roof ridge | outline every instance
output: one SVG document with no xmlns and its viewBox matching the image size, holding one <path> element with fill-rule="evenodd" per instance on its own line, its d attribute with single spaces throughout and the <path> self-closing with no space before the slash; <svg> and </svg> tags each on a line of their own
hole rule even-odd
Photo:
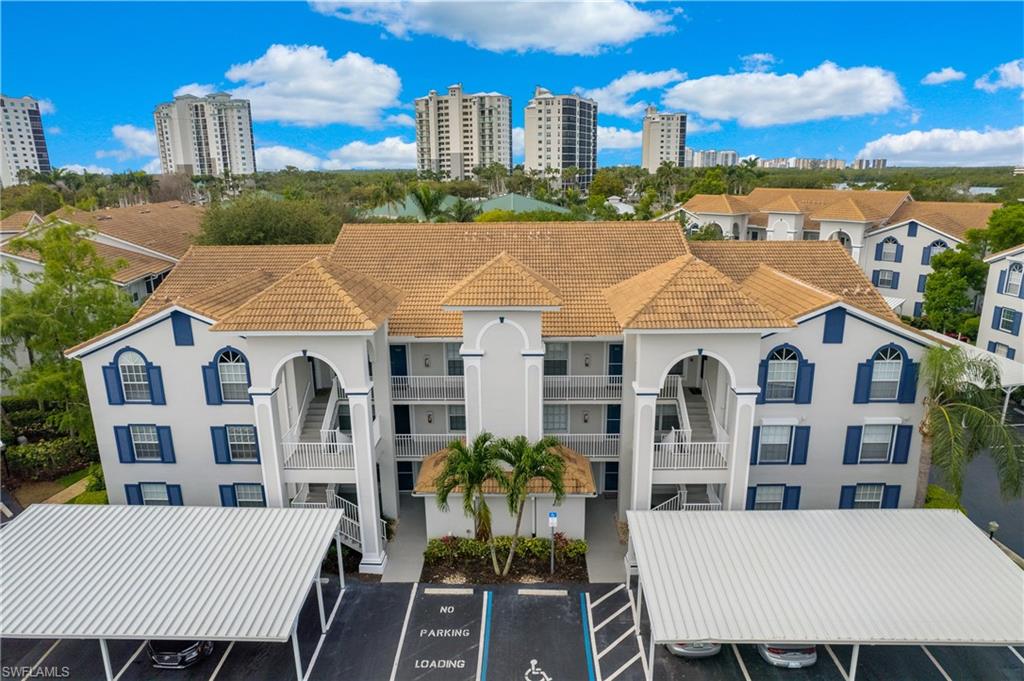
<svg viewBox="0 0 1024 681">
<path fill-rule="evenodd" d="M 756 272 L 762 268 L 788 280 L 789 281 L 821 294 L 826 297 L 833 298 L 837 300 L 842 299 L 837 294 L 830 292 L 778 269 L 771 266 L 762 261 L 754 271 Z M 754 274 L 752 273 L 742 281 L 744 283 Z"/>
<path fill-rule="evenodd" d="M 649 294 L 643 300 L 641 305 L 630 315 L 626 319 L 626 324 L 630 324 L 642 313 L 647 310 L 660 293 L 685 269 L 688 264 L 697 259 L 692 253 L 687 253 L 671 259 L 647 271 L 647 273 L 674 262 L 678 261 L 677 264 L 666 268 L 669 273 L 666 279 L 657 286 L 649 288 Z M 645 272 L 641 272 L 634 276 L 642 276 Z"/>
<path fill-rule="evenodd" d="M 540 289 L 551 298 L 550 303 L 560 305 L 562 301 L 562 295 L 559 287 L 542 274 L 503 249 L 493 257 L 457 282 L 445 295 L 442 299 L 442 305 L 448 304 L 475 284 L 486 274 L 502 264 L 506 265 L 525 279 L 525 283 Z M 453 305 L 459 306 L 458 302 Z"/>
<path fill-rule="evenodd" d="M 372 320 L 364 309 L 341 284 L 336 278 L 334 274 L 328 268 L 322 257 L 318 257 L 310 261 L 316 269 L 318 273 L 334 291 L 339 297 L 343 303 L 350 306 L 353 310 L 357 312 L 362 322 L 372 324 Z M 334 263 L 330 264 L 348 270 L 344 266 Z"/>
</svg>

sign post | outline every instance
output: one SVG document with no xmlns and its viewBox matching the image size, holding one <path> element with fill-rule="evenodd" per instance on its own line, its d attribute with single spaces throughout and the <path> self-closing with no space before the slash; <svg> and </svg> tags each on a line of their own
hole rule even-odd
<svg viewBox="0 0 1024 681">
<path fill-rule="evenodd" d="M 551 510 L 548 515 L 548 522 L 551 533 L 550 550 L 550 572 L 553 576 L 555 563 L 555 529 L 557 528 L 558 520 L 557 512 Z"/>
</svg>

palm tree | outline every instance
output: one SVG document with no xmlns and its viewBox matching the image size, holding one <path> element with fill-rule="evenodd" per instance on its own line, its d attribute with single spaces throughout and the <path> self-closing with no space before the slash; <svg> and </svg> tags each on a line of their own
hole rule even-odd
<svg viewBox="0 0 1024 681">
<path fill-rule="evenodd" d="M 423 213 L 425 221 L 431 222 L 443 214 L 443 204 L 447 195 L 442 189 L 434 189 L 423 182 L 412 187 L 410 191 L 410 195 L 414 203 L 420 210 Z"/>
<path fill-rule="evenodd" d="M 518 543 L 520 528 L 525 506 L 529 496 L 528 488 L 531 481 L 537 478 L 547 480 L 550 484 L 555 504 L 560 504 L 565 494 L 564 478 L 565 462 L 554 450 L 559 446 L 558 440 L 552 437 L 545 437 L 532 444 L 524 435 L 509 439 L 502 439 L 498 444 L 498 458 L 512 468 L 507 476 L 505 486 L 506 499 L 510 515 L 515 515 L 516 519 L 512 542 L 501 576 L 508 575 Z"/>
<path fill-rule="evenodd" d="M 1024 491 L 1024 446 L 1014 428 L 1003 423 L 998 395 L 1000 383 L 999 369 L 991 359 L 968 354 L 959 348 L 934 347 L 929 350 L 923 360 L 921 371 L 926 390 L 924 401 L 925 415 L 919 427 L 922 441 L 915 505 L 922 506 L 926 492 L 929 468 L 933 464 L 940 470 L 957 501 L 961 498 L 967 465 L 980 453 L 986 450 L 996 464 L 1002 494 L 1006 497 L 1019 497 Z"/>
<path fill-rule="evenodd" d="M 475 217 L 481 211 L 476 206 L 460 197 L 452 205 L 446 212 L 447 216 L 454 222 L 472 222 Z"/>
<path fill-rule="evenodd" d="M 394 212 L 397 214 L 398 207 L 403 201 L 406 195 L 406 187 L 396 175 L 390 175 L 382 178 L 380 182 L 374 187 L 373 194 L 374 207 L 380 206 L 384 206 L 390 209 L 394 208 Z"/>
<path fill-rule="evenodd" d="M 449 443 L 443 469 L 436 481 L 437 505 L 443 511 L 448 511 L 448 498 L 453 493 L 461 493 L 464 514 L 473 519 L 476 539 L 489 542 L 493 568 L 496 575 L 500 574 L 494 546 L 491 535 L 491 514 L 482 490 L 488 481 L 495 481 L 501 489 L 505 488 L 507 478 L 500 464 L 497 443 L 492 434 L 483 431 L 468 445 L 458 438 Z"/>
</svg>

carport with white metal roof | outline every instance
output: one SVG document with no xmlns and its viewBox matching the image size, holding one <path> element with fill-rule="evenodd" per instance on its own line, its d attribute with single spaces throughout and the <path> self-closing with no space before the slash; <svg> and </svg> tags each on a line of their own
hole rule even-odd
<svg viewBox="0 0 1024 681">
<path fill-rule="evenodd" d="M 343 574 L 339 575 L 341 590 L 328 615 L 324 602 L 320 567 L 333 540 L 341 557 L 338 527 L 342 512 L 328 509 L 33 505 L 0 531 L 0 636 L 14 638 L 98 639 L 107 680 L 114 678 L 106 641 L 113 639 L 292 642 L 298 679 L 304 679 L 297 632 L 299 613 L 313 589 L 317 594 L 322 642 L 344 594 Z"/>
<path fill-rule="evenodd" d="M 638 629 L 643 607 L 650 618 L 648 680 L 653 676 L 655 646 L 679 641 L 733 643 L 847 644 L 854 646 L 847 679 L 855 681 L 860 645 L 934 644 L 952 646 L 1018 645 L 1024 642 L 1024 573 L 962 513 L 952 510 L 905 509 L 901 510 L 821 510 L 762 512 L 628 511 L 630 542 L 638 572 L 636 617 Z"/>
</svg>

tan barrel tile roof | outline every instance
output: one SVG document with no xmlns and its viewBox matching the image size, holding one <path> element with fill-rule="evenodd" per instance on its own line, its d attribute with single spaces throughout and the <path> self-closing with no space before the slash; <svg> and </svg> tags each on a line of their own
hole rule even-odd
<svg viewBox="0 0 1024 681">
<path fill-rule="evenodd" d="M 836 202 L 815 211 L 811 215 L 811 219 L 818 221 L 829 220 L 863 222 L 880 222 L 890 215 L 867 202 L 855 201 L 853 197 L 847 196 Z"/>
<path fill-rule="evenodd" d="M 786 194 L 765 204 L 764 206 L 759 207 L 759 211 L 767 213 L 799 213 L 803 212 L 791 195 Z"/>
<path fill-rule="evenodd" d="M 454 286 L 442 301 L 443 305 L 453 307 L 556 307 L 561 305 L 562 300 L 556 287 L 548 280 L 507 253 L 503 251 Z"/>
<path fill-rule="evenodd" d="M 911 198 L 907 191 L 866 191 L 818 189 L 772 188 L 758 187 L 742 199 L 754 209 L 747 222 L 755 226 L 767 226 L 768 208 L 781 199 L 788 197 L 805 216 L 805 229 L 817 230 L 820 226 L 817 220 L 810 216 L 845 199 L 850 199 L 862 212 L 881 215 L 880 220 L 884 220 Z"/>
<path fill-rule="evenodd" d="M 795 318 L 840 301 L 840 296 L 823 290 L 799 280 L 762 263 L 743 281 L 741 288 L 749 296 L 755 300 L 778 311 L 790 318 Z"/>
<path fill-rule="evenodd" d="M 98 242 L 91 242 L 98 256 L 108 265 L 116 268 L 111 280 L 119 284 L 128 284 L 150 275 L 155 275 L 170 270 L 175 264 L 173 260 L 148 255 Z M 18 248 L 16 242 L 6 242 L 0 248 L 0 252 L 9 253 L 38 263 L 38 254 L 34 251 Z"/>
<path fill-rule="evenodd" d="M 562 458 L 565 464 L 564 475 L 564 487 L 566 495 L 591 495 L 597 493 L 590 462 L 584 455 L 563 445 L 551 449 Z M 414 489 L 417 494 L 436 494 L 436 482 L 443 470 L 448 454 L 445 448 L 428 456 L 423 459 Z M 538 477 L 530 480 L 527 486 L 528 492 L 532 494 L 551 494 L 551 485 L 547 480 Z M 492 494 L 502 493 L 497 481 L 489 480 L 483 484 L 483 493 Z M 461 488 L 457 488 L 456 493 L 461 492 Z"/>
<path fill-rule="evenodd" d="M 7 232 L 21 232 L 31 225 L 42 223 L 42 219 L 35 211 L 18 211 L 0 219 L 0 231 Z"/>
<path fill-rule="evenodd" d="M 263 268 L 238 276 L 187 297 L 173 301 L 178 305 L 215 320 L 224 317 L 243 303 L 264 290 L 280 277 Z"/>
<path fill-rule="evenodd" d="M 990 263 L 1011 255 L 1015 255 L 1019 253 L 1024 253 L 1024 244 L 1020 244 L 991 254 L 985 258 L 985 262 Z"/>
<path fill-rule="evenodd" d="M 403 294 L 393 286 L 332 262 L 317 257 L 282 277 L 226 315 L 210 329 L 214 331 L 234 332 L 255 331 L 372 331 L 378 328 L 396 308 Z"/>
<path fill-rule="evenodd" d="M 183 256 L 201 229 L 201 222 L 205 212 L 203 208 L 175 201 L 171 201 L 118 208 L 109 208 L 92 211 L 84 211 L 76 208 L 66 207 L 49 214 L 47 218 L 57 218 L 89 227 L 107 236 L 129 242 L 174 258 Z"/>
<path fill-rule="evenodd" d="M 625 329 L 665 329 L 772 328 L 792 327 L 793 323 L 784 315 L 759 303 L 750 297 L 731 279 L 700 259 L 688 254 L 674 259 L 606 289 L 605 296 L 620 325 Z"/>
<path fill-rule="evenodd" d="M 886 223 L 897 224 L 911 220 L 920 222 L 960 240 L 964 240 L 969 229 L 985 229 L 992 213 L 1002 206 L 998 203 L 986 202 L 949 202 L 911 201 L 901 206 Z"/>
<path fill-rule="evenodd" d="M 696 194 L 682 206 L 690 212 L 697 213 L 723 214 L 728 215 L 746 214 L 754 212 L 755 208 L 745 201 L 744 197 L 725 194 L 718 195 L 702 194 Z"/>
</svg>

